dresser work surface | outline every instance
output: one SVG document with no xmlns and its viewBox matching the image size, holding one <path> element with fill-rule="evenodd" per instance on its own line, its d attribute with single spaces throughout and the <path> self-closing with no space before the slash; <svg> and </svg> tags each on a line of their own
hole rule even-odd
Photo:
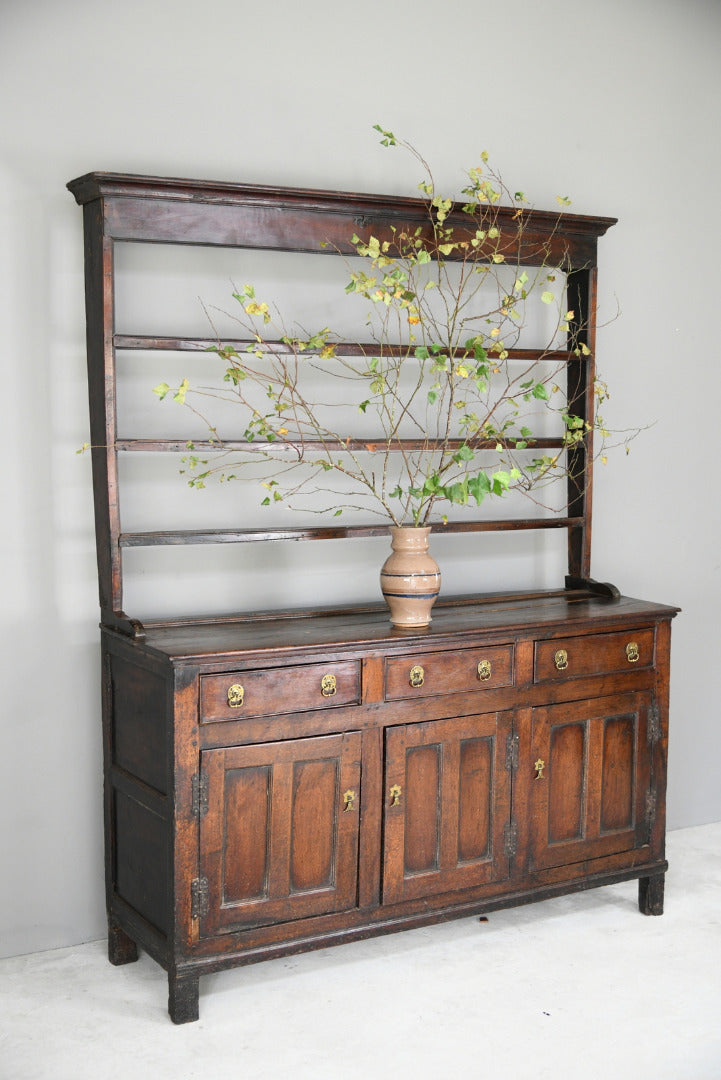
<svg viewBox="0 0 721 1080">
<path fill-rule="evenodd" d="M 105 687 L 107 871 L 111 961 L 133 960 L 139 942 L 169 971 L 170 1013 L 176 1022 L 197 1018 L 199 975 L 216 969 L 635 877 L 642 912 L 662 912 L 670 622 L 677 609 L 624 598 L 615 600 L 565 593 L 513 598 L 494 597 L 441 606 L 428 630 L 418 633 L 390 629 L 385 611 L 369 609 L 288 617 L 146 625 L 144 642 L 108 630 L 102 634 Z"/>
</svg>

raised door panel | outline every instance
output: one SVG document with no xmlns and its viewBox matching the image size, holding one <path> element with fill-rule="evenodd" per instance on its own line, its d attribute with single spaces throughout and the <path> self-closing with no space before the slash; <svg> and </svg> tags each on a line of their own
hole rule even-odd
<svg viewBox="0 0 721 1080">
<path fill-rule="evenodd" d="M 645 827 L 646 800 L 649 789 L 650 751 L 647 737 L 650 694 L 637 693 L 533 709 L 532 732 L 532 754 L 534 778 L 530 783 L 531 869 L 541 869 L 630 850 L 646 842 Z"/>
<path fill-rule="evenodd" d="M 202 924 L 204 934 L 306 917 L 356 906 L 360 791 L 360 734 L 346 734 L 250 746 L 213 749 L 202 753 L 202 768 L 208 783 L 208 810 L 201 822 L 201 868 L 208 882 L 209 908 Z"/>
<path fill-rule="evenodd" d="M 456 718 L 390 728 L 386 735 L 383 902 L 387 904 L 474 886 L 508 877 L 509 863 L 504 851 L 505 827 L 510 819 L 510 775 L 506 767 L 506 748 L 511 729 L 510 714 L 494 714 Z"/>
</svg>

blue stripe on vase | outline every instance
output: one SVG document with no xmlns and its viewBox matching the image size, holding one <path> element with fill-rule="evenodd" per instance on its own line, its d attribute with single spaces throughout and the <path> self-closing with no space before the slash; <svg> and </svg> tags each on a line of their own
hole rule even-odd
<svg viewBox="0 0 721 1080">
<path fill-rule="evenodd" d="M 434 591 L 429 593 L 423 593 L 415 592 L 409 593 L 387 592 L 387 595 L 397 598 L 420 599 L 426 599 L 438 596 L 438 591 Z"/>
</svg>

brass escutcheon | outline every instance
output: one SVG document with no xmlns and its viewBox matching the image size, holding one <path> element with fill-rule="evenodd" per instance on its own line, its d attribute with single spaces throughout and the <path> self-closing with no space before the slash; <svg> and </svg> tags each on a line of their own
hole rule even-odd
<svg viewBox="0 0 721 1080">
<path fill-rule="evenodd" d="M 329 697 L 335 695 L 337 686 L 336 676 L 332 674 L 327 674 L 322 677 L 321 684 L 321 692 L 324 697 Z"/>
<path fill-rule="evenodd" d="M 543 779 L 543 771 L 545 767 L 545 761 L 542 759 L 538 759 L 534 764 L 534 768 L 536 771 L 536 775 L 535 779 Z"/>
<path fill-rule="evenodd" d="M 396 785 L 391 786 L 389 793 L 391 798 L 390 806 L 396 806 L 400 805 L 400 799 L 402 794 L 402 790 L 401 786 L 396 784 Z"/>
<path fill-rule="evenodd" d="M 482 681 L 486 681 L 490 679 L 492 671 L 492 666 L 490 661 L 486 660 L 481 660 L 477 665 L 478 678 Z"/>
<path fill-rule="evenodd" d="M 244 701 L 244 687 L 240 684 L 232 684 L 227 691 L 227 697 L 228 705 L 233 708 L 237 708 L 242 706 Z"/>
<path fill-rule="evenodd" d="M 561 671 L 566 669 L 568 666 L 568 652 L 564 649 L 560 649 L 555 652 L 554 658 L 554 662 L 557 670 Z"/>
<path fill-rule="evenodd" d="M 634 663 L 638 661 L 640 657 L 640 652 L 638 644 L 632 641 L 626 645 L 626 652 L 627 658 L 630 663 Z"/>
<path fill-rule="evenodd" d="M 420 665 L 415 665 L 410 669 L 409 678 L 409 682 L 412 687 L 419 687 L 423 685 L 424 681 L 424 668 Z"/>
<path fill-rule="evenodd" d="M 343 794 L 344 804 L 344 808 L 343 812 L 349 812 L 353 810 L 353 804 L 356 798 L 356 792 L 349 789 Z"/>
</svg>

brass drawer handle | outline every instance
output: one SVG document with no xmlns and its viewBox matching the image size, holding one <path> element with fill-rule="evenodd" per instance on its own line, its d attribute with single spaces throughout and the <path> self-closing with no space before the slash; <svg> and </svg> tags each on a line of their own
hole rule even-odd
<svg viewBox="0 0 721 1080">
<path fill-rule="evenodd" d="M 421 687 L 424 682 L 424 668 L 420 665 L 415 665 L 410 669 L 409 678 L 409 682 L 412 687 Z"/>
<path fill-rule="evenodd" d="M 637 663 L 640 657 L 640 650 L 637 642 L 633 641 L 626 644 L 626 653 L 629 663 Z"/>
<path fill-rule="evenodd" d="M 337 684 L 336 676 L 332 674 L 327 674 L 322 677 L 321 684 L 321 692 L 324 697 L 330 697 L 336 694 Z"/>
<path fill-rule="evenodd" d="M 227 697 L 228 705 L 232 708 L 238 708 L 242 706 L 244 702 L 244 687 L 240 684 L 232 684 L 227 691 Z"/>
<path fill-rule="evenodd" d="M 344 808 L 343 812 L 349 812 L 353 810 L 353 804 L 357 796 L 355 791 L 349 789 L 345 792 L 343 796 L 344 802 Z"/>
<path fill-rule="evenodd" d="M 401 786 L 396 784 L 391 787 L 389 792 L 391 800 L 390 805 L 391 807 L 400 805 L 400 801 L 402 793 L 402 789 Z"/>
<path fill-rule="evenodd" d="M 566 670 L 568 666 L 568 652 L 564 649 L 560 649 L 555 652 L 554 659 L 555 666 L 558 671 Z"/>
<path fill-rule="evenodd" d="M 491 678 L 492 670 L 492 666 L 490 660 L 482 660 L 478 663 L 477 670 L 479 680 L 483 682 L 487 681 Z"/>
<path fill-rule="evenodd" d="M 534 764 L 534 768 L 536 773 L 535 779 L 543 779 L 543 771 L 545 768 L 545 761 L 539 758 Z"/>
</svg>

